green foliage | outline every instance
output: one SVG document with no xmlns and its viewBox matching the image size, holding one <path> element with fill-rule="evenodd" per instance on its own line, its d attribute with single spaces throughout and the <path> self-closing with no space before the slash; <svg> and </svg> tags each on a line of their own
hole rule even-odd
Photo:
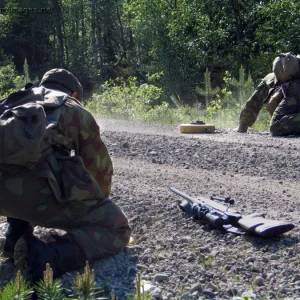
<svg viewBox="0 0 300 300">
<path fill-rule="evenodd" d="M 60 279 L 53 280 L 53 271 L 49 264 L 47 264 L 44 273 L 43 279 L 35 285 L 36 296 L 41 300 L 65 300 L 69 299 L 76 300 L 120 300 L 115 295 L 114 291 L 111 291 L 110 296 L 101 296 L 106 293 L 104 288 L 97 288 L 95 280 L 94 270 L 91 270 L 87 261 L 83 274 L 77 274 L 76 280 L 74 282 L 72 287 L 73 295 L 66 297 L 63 292 L 62 283 Z M 20 271 L 18 271 L 17 274 L 16 279 L 5 286 L 0 293 L 0 300 L 29 300 L 34 292 L 29 283 L 22 279 Z M 134 295 L 126 297 L 126 300 L 150 300 L 151 296 L 149 292 L 144 292 L 143 285 L 140 272 L 138 273 L 136 279 L 136 287 Z"/>
<path fill-rule="evenodd" d="M 16 72 L 13 64 L 11 63 L 9 64 L 1 66 L 0 64 L 0 99 L 5 97 L 11 93 L 12 91 L 13 93 L 14 84 L 14 80 L 16 77 Z"/>
<path fill-rule="evenodd" d="M 205 107 L 207 107 L 210 105 L 215 105 L 215 103 L 213 100 L 213 97 L 219 92 L 219 88 L 212 88 L 211 81 L 211 72 L 209 72 L 208 68 L 206 68 L 206 72 L 204 74 L 204 87 L 203 89 L 198 86 L 196 86 L 196 92 L 205 97 Z M 212 101 L 213 101 L 214 102 L 213 104 Z"/>
<path fill-rule="evenodd" d="M 87 108 L 97 114 L 112 117 L 116 117 L 128 119 L 142 119 L 147 114 L 151 115 L 152 111 L 157 109 L 158 114 L 160 110 L 164 111 L 168 107 L 168 103 L 162 102 L 161 98 L 162 94 L 162 90 L 154 85 L 146 84 L 138 85 L 136 77 L 130 77 L 127 82 L 118 79 L 114 81 L 106 81 L 100 88 L 100 94 L 93 94 L 90 102 L 88 103 Z M 161 102 L 162 106 L 156 106 Z"/>
<path fill-rule="evenodd" d="M 0 61 L 4 63 L 3 54 L 12 57 L 18 73 L 22 74 L 25 57 L 30 67 L 31 77 L 40 76 L 49 68 L 64 67 L 75 73 L 81 80 L 85 89 L 89 91 L 99 84 L 120 77 L 126 78 L 135 76 L 142 82 L 162 88 L 161 94 L 168 99 L 172 95 L 177 95 L 183 104 L 191 104 L 199 100 L 199 93 L 206 96 L 206 106 L 210 105 L 210 101 L 216 99 L 216 93 L 208 90 L 208 86 L 221 87 L 225 69 L 238 79 L 239 84 L 246 84 L 247 80 L 242 78 L 241 64 L 248 75 L 250 71 L 255 82 L 271 71 L 271 63 L 277 53 L 284 51 L 300 52 L 299 38 L 300 2 L 291 0 L 258 1 L 252 0 L 245 1 L 185 0 L 170 1 L 162 0 L 119 0 L 115 1 L 97 0 L 42 0 L 38 1 L 28 0 L 7 0 L 0 3 L 1 7 L 10 11 L 0 15 Z M 236 86 L 238 96 L 231 90 L 238 104 L 246 96 L 240 92 L 247 88 Z M 49 8 L 50 13 L 31 13 L 23 9 L 32 7 L 36 9 Z M 148 74 L 160 74 L 164 75 L 154 82 Z M 207 69 L 211 74 L 211 83 L 207 82 L 207 73 L 202 71 Z M 25 69 L 24 82 L 28 81 L 29 75 Z M 19 85 L 23 78 L 18 78 L 15 83 Z M 205 85 L 197 87 L 201 81 Z"/>
<path fill-rule="evenodd" d="M 22 277 L 20 271 L 17 274 L 15 281 L 13 281 L 9 283 L 4 287 L 0 293 L 0 300 L 27 300 L 31 299 L 31 295 L 33 292 L 28 282 L 25 281 Z"/>
<path fill-rule="evenodd" d="M 194 106 L 184 105 L 181 100 L 174 96 L 173 101 L 176 107 L 172 106 L 166 99 L 163 99 L 162 89 L 148 84 L 139 85 L 136 78 L 131 78 L 126 82 L 119 80 L 107 82 L 99 88 L 98 92 L 93 94 L 86 108 L 94 114 L 107 118 L 114 118 L 138 120 L 142 120 L 148 122 L 152 122 L 172 124 L 188 123 L 192 120 L 203 120 L 208 123 L 212 122 L 218 126 L 223 127 L 236 127 L 238 123 L 241 105 L 245 103 L 250 94 L 253 84 L 251 76 L 249 73 L 247 80 L 235 80 L 228 71 L 225 71 L 223 87 L 218 88 L 219 92 L 210 102 L 206 109 L 201 109 L 197 102 Z M 263 110 L 255 124 L 255 129 L 260 130 L 264 130 L 268 127 L 269 117 Z M 236 100 L 239 94 L 243 96 L 243 102 Z"/>
<path fill-rule="evenodd" d="M 141 279 L 141 274 L 142 273 L 138 272 L 136 278 L 135 289 L 135 293 L 133 297 L 129 296 L 126 297 L 126 300 L 149 300 L 151 299 L 151 295 L 149 292 L 145 292 L 143 283 Z M 115 298 L 113 296 L 111 300 L 118 300 Z"/>
<path fill-rule="evenodd" d="M 216 259 L 212 256 L 205 256 L 201 254 L 199 254 L 198 257 L 198 262 L 203 265 L 207 267 L 211 266 L 212 264 L 215 260 Z"/>
<path fill-rule="evenodd" d="M 49 264 L 46 265 L 46 269 L 44 272 L 44 276 L 43 280 L 38 283 L 36 287 L 37 295 L 39 299 L 48 300 L 62 300 L 66 299 L 66 298 L 63 293 L 62 287 L 61 286 L 62 284 L 60 280 L 53 280 L 53 270 L 51 269 Z"/>
<path fill-rule="evenodd" d="M 16 71 L 15 66 L 12 62 L 12 60 L 6 58 L 6 64 L 2 65 L 2 67 L 0 63 L 0 99 L 6 97 L 11 93 L 25 86 L 25 84 L 33 81 L 30 77 L 29 70 L 29 66 L 26 57 L 24 62 L 23 69 L 24 74 L 22 75 L 17 75 Z M 34 81 L 38 81 L 36 77 Z"/>
<path fill-rule="evenodd" d="M 88 262 L 86 262 L 86 265 L 84 269 L 84 273 L 80 274 L 78 273 L 75 281 L 72 286 L 74 294 L 73 297 L 75 296 L 77 300 L 90 300 L 101 299 L 97 297 L 104 292 L 104 288 L 97 288 L 96 285 L 95 279 L 94 270 L 90 270 L 90 268 Z"/>
</svg>

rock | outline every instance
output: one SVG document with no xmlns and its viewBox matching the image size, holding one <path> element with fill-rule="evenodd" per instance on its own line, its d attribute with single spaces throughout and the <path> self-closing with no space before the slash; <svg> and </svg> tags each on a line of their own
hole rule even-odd
<svg viewBox="0 0 300 300">
<path fill-rule="evenodd" d="M 142 269 L 146 270 L 149 268 L 145 265 L 141 264 L 137 264 L 136 267 L 141 270 L 144 270 Z"/>
<path fill-rule="evenodd" d="M 254 278 L 253 283 L 254 285 L 259 286 L 263 286 L 264 284 L 264 279 L 260 276 L 258 276 Z"/>
<path fill-rule="evenodd" d="M 248 257 L 245 259 L 245 263 L 247 263 L 247 264 L 251 262 L 254 262 L 256 260 L 252 257 Z"/>
<path fill-rule="evenodd" d="M 213 299 L 215 296 L 215 294 L 211 291 L 207 290 L 203 290 L 202 293 L 204 295 L 207 297 L 208 297 Z"/>
<path fill-rule="evenodd" d="M 224 271 L 228 271 L 231 270 L 232 266 L 230 265 L 225 265 L 223 269 Z"/>
<path fill-rule="evenodd" d="M 270 260 L 279 260 L 280 258 L 280 256 L 276 254 L 273 254 L 270 256 Z"/>
<path fill-rule="evenodd" d="M 231 288 L 227 290 L 227 294 L 230 296 L 235 296 L 239 293 L 238 292 L 236 288 Z"/>
<path fill-rule="evenodd" d="M 187 260 L 190 262 L 195 261 L 197 257 L 196 254 L 191 252 L 192 253 L 188 253 Z"/>
<path fill-rule="evenodd" d="M 168 274 L 160 273 L 161 274 L 157 274 L 154 276 L 154 280 L 158 282 L 169 280 L 169 276 Z"/>
<path fill-rule="evenodd" d="M 191 296 L 191 294 L 187 292 L 188 293 L 185 293 L 182 295 L 180 299 L 183 300 L 192 300 L 194 298 L 192 294 Z"/>
<path fill-rule="evenodd" d="M 295 274 L 293 278 L 292 277 L 292 282 L 300 281 L 300 274 L 296 273 L 298 274 Z"/>
<path fill-rule="evenodd" d="M 157 287 L 151 284 L 147 283 L 145 284 L 144 285 L 142 290 L 141 288 L 141 292 L 144 290 L 145 293 L 154 291 Z"/>
<path fill-rule="evenodd" d="M 184 151 L 184 149 L 177 149 L 176 148 L 175 153 L 179 153 Z"/>
<path fill-rule="evenodd" d="M 157 156 L 158 154 L 158 152 L 154 151 L 152 151 L 148 153 L 152 156 Z"/>
<path fill-rule="evenodd" d="M 251 290 L 243 292 L 241 296 L 243 297 L 241 298 L 246 297 L 247 297 L 251 299 L 251 300 L 255 300 L 258 299 L 255 293 Z"/>
<path fill-rule="evenodd" d="M 276 298 L 276 293 L 272 291 L 269 291 L 269 298 L 271 299 Z"/>
<path fill-rule="evenodd" d="M 156 287 L 151 293 L 150 291 L 151 296 L 155 298 L 156 299 L 161 299 L 162 295 L 162 290 L 160 288 Z"/>
<path fill-rule="evenodd" d="M 196 291 L 202 291 L 203 289 L 202 284 L 200 283 L 195 283 L 197 284 L 193 284 L 190 289 L 190 293 L 192 293 Z"/>
<path fill-rule="evenodd" d="M 129 149 L 130 145 L 128 142 L 126 142 L 122 144 L 122 147 L 125 149 Z"/>
<path fill-rule="evenodd" d="M 131 157 L 137 156 L 138 153 L 136 152 L 132 152 L 127 154 L 129 156 L 133 156 Z"/>
<path fill-rule="evenodd" d="M 210 290 L 214 292 L 218 290 L 218 287 L 212 283 L 210 282 L 209 282 L 206 287 L 206 289 Z"/>
</svg>

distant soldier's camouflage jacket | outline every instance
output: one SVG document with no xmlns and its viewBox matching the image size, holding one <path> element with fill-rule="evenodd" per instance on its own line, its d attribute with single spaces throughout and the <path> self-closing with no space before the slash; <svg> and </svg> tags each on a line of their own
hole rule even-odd
<svg viewBox="0 0 300 300">
<path fill-rule="evenodd" d="M 253 125 L 257 118 L 258 114 L 263 106 L 266 106 L 272 117 L 270 124 L 270 131 L 273 136 L 283 136 L 296 134 L 300 134 L 300 79 L 296 79 L 291 81 L 285 82 L 275 87 L 275 77 L 274 73 L 270 73 L 261 82 L 247 102 L 240 115 L 240 125 L 247 128 Z M 272 103 L 276 103 L 270 110 L 270 102 L 272 102 L 272 97 L 276 98 L 276 94 L 279 97 Z"/>
<path fill-rule="evenodd" d="M 240 114 L 240 123 L 243 127 L 247 128 L 252 126 L 256 120 L 259 113 L 263 106 L 267 103 L 268 99 L 268 96 L 273 89 L 274 87 L 275 75 L 274 73 L 270 73 L 263 79 L 246 103 L 244 108 L 243 109 Z"/>
</svg>

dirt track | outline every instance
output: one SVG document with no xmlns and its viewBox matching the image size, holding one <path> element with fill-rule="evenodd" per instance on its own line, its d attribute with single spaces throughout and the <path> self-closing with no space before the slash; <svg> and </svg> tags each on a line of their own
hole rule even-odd
<svg viewBox="0 0 300 300">
<path fill-rule="evenodd" d="M 127 294 L 132 294 L 135 274 L 139 270 L 147 284 L 145 288 L 151 290 L 153 299 L 242 299 L 238 297 L 250 295 L 252 299 L 299 299 L 300 289 L 299 205 L 300 201 L 300 138 L 271 138 L 268 133 L 237 134 L 231 130 L 219 130 L 218 134 L 182 135 L 176 126 L 151 125 L 135 122 L 100 120 L 101 134 L 109 149 L 114 163 L 115 174 L 113 182 L 112 199 L 120 205 L 130 219 L 136 246 L 132 246 L 118 256 L 94 263 L 98 285 L 106 284 L 109 289 L 114 289 L 122 300 Z M 212 195 L 229 196 L 235 199 L 237 204 L 236 209 L 245 214 L 265 211 L 267 218 L 289 220 L 295 224 L 295 229 L 281 237 L 270 240 L 254 237 L 235 236 L 194 222 L 186 217 L 178 208 L 176 202 L 179 198 L 168 190 L 171 185 L 192 196 L 208 196 Z M 64 275 L 64 285 L 67 286 L 76 273 Z M 8 281 L 1 267 L 2 284 Z"/>
</svg>

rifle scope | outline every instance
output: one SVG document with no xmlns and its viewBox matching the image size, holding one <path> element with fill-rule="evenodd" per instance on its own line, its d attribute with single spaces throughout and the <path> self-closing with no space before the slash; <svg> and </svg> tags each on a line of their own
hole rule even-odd
<svg viewBox="0 0 300 300">
<path fill-rule="evenodd" d="M 228 223 L 228 218 L 226 215 L 216 211 L 216 210 L 197 204 L 194 204 L 192 210 L 193 208 L 193 213 L 196 218 L 197 219 L 202 220 L 209 223 L 216 228 L 223 228 L 223 224 L 224 225 Z"/>
</svg>

